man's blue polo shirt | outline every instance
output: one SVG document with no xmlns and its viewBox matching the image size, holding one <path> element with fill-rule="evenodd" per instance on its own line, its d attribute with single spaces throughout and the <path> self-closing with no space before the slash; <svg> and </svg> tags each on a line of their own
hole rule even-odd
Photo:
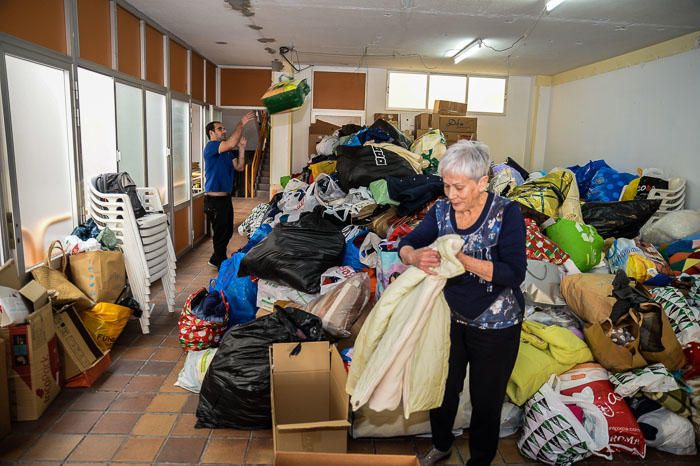
<svg viewBox="0 0 700 466">
<path fill-rule="evenodd" d="M 219 152 L 220 141 L 209 141 L 206 145 L 203 152 L 205 167 L 205 192 L 224 192 L 229 193 L 233 191 L 234 185 L 234 169 L 232 164 L 234 157 L 233 151 Z"/>
</svg>

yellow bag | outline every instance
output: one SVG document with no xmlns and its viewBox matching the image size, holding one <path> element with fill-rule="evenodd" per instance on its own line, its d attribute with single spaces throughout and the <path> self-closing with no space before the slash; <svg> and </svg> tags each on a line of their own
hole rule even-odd
<svg viewBox="0 0 700 466">
<path fill-rule="evenodd" d="M 80 312 L 80 316 L 85 326 L 92 335 L 100 348 L 104 351 L 110 350 L 114 343 L 125 327 L 132 313 L 132 309 L 116 304 L 101 302 L 90 309 Z"/>
<path fill-rule="evenodd" d="M 641 178 L 634 178 L 628 185 L 624 187 L 623 193 L 620 200 L 623 201 L 634 200 L 636 196 L 638 187 Z"/>
<path fill-rule="evenodd" d="M 649 270 L 656 270 L 655 265 L 648 259 L 639 254 L 632 253 L 627 257 L 626 269 L 626 273 L 628 277 L 632 278 L 638 282 L 642 283 L 650 279 L 652 276 Z"/>
<path fill-rule="evenodd" d="M 336 166 L 337 160 L 327 160 L 308 165 L 315 180 L 321 173 L 332 174 L 336 171 Z"/>
</svg>

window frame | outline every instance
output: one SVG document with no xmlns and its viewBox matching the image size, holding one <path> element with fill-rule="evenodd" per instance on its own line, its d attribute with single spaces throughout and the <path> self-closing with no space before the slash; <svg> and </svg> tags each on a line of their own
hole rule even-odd
<svg viewBox="0 0 700 466">
<path fill-rule="evenodd" d="M 509 76 L 490 75 L 482 74 L 471 74 L 468 77 L 497 79 L 501 79 L 505 80 L 504 92 L 503 101 L 503 112 L 471 112 L 468 110 L 469 102 L 469 78 L 467 84 L 467 114 L 471 115 L 484 116 L 506 116 L 506 112 L 508 100 L 509 80 Z"/>
<path fill-rule="evenodd" d="M 421 112 L 427 110 L 427 107 L 419 108 L 415 108 L 393 107 L 389 106 L 389 98 L 391 77 L 391 73 L 411 74 L 424 75 L 426 76 L 426 85 L 424 99 L 424 105 L 427 106 L 429 91 L 429 77 L 430 73 L 426 72 L 397 70 L 391 70 L 387 69 L 386 89 L 385 96 L 385 108 L 387 111 L 398 112 Z"/>
</svg>

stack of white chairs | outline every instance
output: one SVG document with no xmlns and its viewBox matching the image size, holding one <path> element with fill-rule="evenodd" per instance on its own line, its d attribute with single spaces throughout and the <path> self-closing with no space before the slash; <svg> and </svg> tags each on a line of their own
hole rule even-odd
<svg viewBox="0 0 700 466">
<path fill-rule="evenodd" d="M 685 194 L 686 180 L 683 178 L 671 178 L 669 181 L 669 189 L 664 189 L 652 188 L 649 192 L 647 199 L 652 200 L 662 200 L 661 204 L 658 210 L 652 217 L 649 222 L 652 223 L 667 214 L 667 213 L 684 209 L 686 192 Z"/>
<path fill-rule="evenodd" d="M 90 215 L 100 228 L 109 227 L 115 234 L 123 250 L 128 280 L 134 297 L 139 304 L 142 311 L 140 322 L 143 334 L 149 334 L 150 316 L 154 306 L 151 301 L 151 285 L 160 279 L 163 287 L 169 312 L 174 312 L 175 298 L 176 258 L 168 227 L 168 219 L 163 209 L 158 192 L 153 188 L 137 188 L 137 193 L 148 215 L 136 219 L 128 194 L 102 193 L 96 190 L 93 179 L 89 184 L 88 206 Z"/>
</svg>

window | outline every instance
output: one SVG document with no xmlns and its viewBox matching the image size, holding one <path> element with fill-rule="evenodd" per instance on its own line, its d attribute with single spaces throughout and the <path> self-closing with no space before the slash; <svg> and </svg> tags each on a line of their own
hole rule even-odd
<svg viewBox="0 0 700 466">
<path fill-rule="evenodd" d="M 146 112 L 147 146 L 148 180 L 148 186 L 158 189 L 161 199 L 162 204 L 165 205 L 169 203 L 168 187 L 167 133 L 166 108 L 166 99 L 165 95 L 149 91 L 146 91 Z"/>
<path fill-rule="evenodd" d="M 426 102 L 428 75 L 419 73 L 388 72 L 388 74 L 388 91 L 387 108 L 394 109 L 426 109 Z"/>
<path fill-rule="evenodd" d="M 189 200 L 191 191 L 190 184 L 190 126 L 189 103 L 173 99 L 172 102 L 172 147 L 173 187 L 174 205 L 176 206 Z"/>
<path fill-rule="evenodd" d="M 132 86 L 116 83 L 117 136 L 119 157 L 118 167 L 120 172 L 124 171 L 128 172 L 137 185 L 142 187 L 146 184 L 145 163 L 143 95 L 141 89 Z"/>
<path fill-rule="evenodd" d="M 192 104 L 192 149 L 191 153 L 192 161 L 192 193 L 197 194 L 203 192 L 202 162 L 203 148 L 204 144 L 203 137 L 204 128 L 203 115 L 203 109 L 201 105 L 196 104 Z"/>
<path fill-rule="evenodd" d="M 470 77 L 469 81 L 467 111 L 478 113 L 498 113 L 503 114 L 505 110 L 505 102 L 506 78 L 478 77 Z"/>
<path fill-rule="evenodd" d="M 456 75 L 439 75 L 431 74 L 429 78 L 429 88 L 428 109 L 433 109 L 435 100 L 444 100 L 456 102 L 465 103 L 466 101 L 467 77 Z"/>
<path fill-rule="evenodd" d="M 24 267 L 28 269 L 44 260 L 47 248 L 52 239 L 63 238 L 71 232 L 76 221 L 75 214 L 76 196 L 73 160 L 74 155 L 71 122 L 72 117 L 70 97 L 70 87 L 68 71 L 6 55 L 7 79 L 15 167 L 10 176 L 16 177 Z"/>
</svg>

